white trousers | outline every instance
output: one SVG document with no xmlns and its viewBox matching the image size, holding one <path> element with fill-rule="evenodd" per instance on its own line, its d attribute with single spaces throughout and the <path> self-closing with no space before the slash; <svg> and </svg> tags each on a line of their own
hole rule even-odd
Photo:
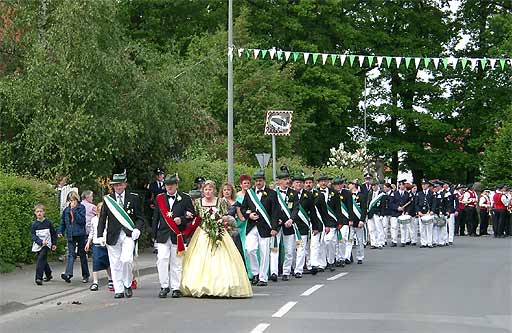
<svg viewBox="0 0 512 333">
<path fill-rule="evenodd" d="M 370 236 L 370 242 L 372 246 L 375 246 L 380 247 L 384 245 L 385 241 L 384 231 L 382 223 L 382 218 L 378 215 L 372 215 L 374 216 L 370 219 L 369 219 L 367 224 Z"/>
<path fill-rule="evenodd" d="M 124 231 L 121 230 L 117 243 L 112 246 L 107 244 L 107 247 L 112 277 L 115 293 L 123 293 L 125 287 L 130 287 L 132 282 L 133 276 L 132 270 L 133 268 L 133 255 L 135 243 L 131 237 L 127 237 Z"/>
<path fill-rule="evenodd" d="M 448 228 L 447 230 L 448 224 L 443 225 L 445 226 L 439 226 L 437 231 L 438 235 L 438 244 L 442 245 L 446 245 L 448 242 Z"/>
<path fill-rule="evenodd" d="M 305 260 L 307 269 L 309 270 L 312 268 L 311 261 L 311 239 L 308 239 L 307 245 L 305 250 L 305 254 L 306 258 Z M 299 254 L 297 254 L 297 260 L 300 259 L 298 258 Z"/>
<path fill-rule="evenodd" d="M 410 224 L 410 229 L 411 243 L 412 243 L 416 244 L 418 240 L 418 231 L 419 227 L 418 224 L 419 220 L 417 217 L 413 217 Z"/>
<path fill-rule="evenodd" d="M 363 260 L 364 258 L 364 244 L 363 240 L 364 234 L 364 228 L 353 228 L 354 231 L 355 229 L 355 235 L 357 240 L 356 249 L 356 259 L 359 260 Z"/>
<path fill-rule="evenodd" d="M 390 227 L 391 239 L 394 244 L 398 243 L 398 221 L 397 217 L 389 217 L 390 223 Z"/>
<path fill-rule="evenodd" d="M 306 235 L 302 235 L 301 238 L 302 241 L 300 246 L 297 247 L 296 252 L 296 262 L 294 272 L 297 273 L 303 273 L 303 269 L 305 262 L 307 249 L 309 248 L 308 240 L 308 236 Z M 283 270 L 284 272 L 284 267 Z"/>
<path fill-rule="evenodd" d="M 317 233 L 317 235 L 312 235 L 311 240 L 310 246 L 311 258 L 311 266 L 319 268 L 325 268 L 327 264 L 326 260 L 325 241 L 325 236 L 324 231 Z"/>
<path fill-rule="evenodd" d="M 157 248 L 158 252 L 157 257 L 157 266 L 160 284 L 162 288 L 169 288 L 169 284 L 172 290 L 179 290 L 181 281 L 182 268 L 183 256 L 177 256 L 177 245 L 172 244 L 170 237 L 166 243 L 157 243 Z"/>
<path fill-rule="evenodd" d="M 350 260 L 350 256 L 352 251 L 353 243 L 354 232 L 352 227 L 350 227 L 347 225 L 343 225 L 340 231 L 342 235 L 342 242 L 340 248 L 341 246 L 342 259 L 345 260 Z"/>
<path fill-rule="evenodd" d="M 283 270 L 283 275 L 290 275 L 292 266 L 293 264 L 294 258 L 296 255 L 296 243 L 295 234 L 289 235 L 285 235 L 283 234 L 284 255 Z"/>
<path fill-rule="evenodd" d="M 327 264 L 334 264 L 336 259 L 336 246 L 338 242 L 336 228 L 330 228 L 330 232 L 325 234 L 325 240 L 326 254 Z"/>
<path fill-rule="evenodd" d="M 275 237 L 276 238 L 272 237 L 269 239 L 271 240 L 270 247 L 275 249 L 276 245 L 275 240 L 277 240 L 277 251 L 274 251 L 276 250 L 270 252 L 270 274 L 274 274 L 278 275 L 279 265 L 279 252 L 281 240 L 281 236 L 283 235 L 282 230 L 282 228 Z"/>
<path fill-rule="evenodd" d="M 252 276 L 258 275 L 260 281 L 267 282 L 268 280 L 268 274 L 270 259 L 270 243 L 271 237 L 265 238 L 261 237 L 258 232 L 257 227 L 253 227 L 250 231 L 246 236 L 246 240 L 245 244 L 248 258 L 250 264 Z M 258 262 L 258 250 L 259 248 L 260 260 Z"/>
<path fill-rule="evenodd" d="M 439 227 L 437 225 L 433 225 L 432 230 L 432 244 L 436 244 L 435 245 L 439 244 L 439 233 L 438 235 Z"/>
<path fill-rule="evenodd" d="M 384 236 L 384 244 L 386 244 L 390 222 L 391 216 L 381 216 L 381 220 Z"/>
<path fill-rule="evenodd" d="M 448 242 L 449 242 L 453 243 L 454 238 L 455 220 L 455 214 L 450 214 L 448 218 L 447 224 L 448 228 Z"/>
<path fill-rule="evenodd" d="M 421 245 L 424 246 L 431 246 L 433 243 L 433 223 L 425 224 L 424 223 L 420 221 L 419 223 L 420 227 L 420 231 Z"/>
<path fill-rule="evenodd" d="M 407 223 L 409 224 L 400 224 L 400 240 L 401 244 L 405 244 L 406 242 L 410 241 L 411 225 L 411 223 Z"/>
</svg>

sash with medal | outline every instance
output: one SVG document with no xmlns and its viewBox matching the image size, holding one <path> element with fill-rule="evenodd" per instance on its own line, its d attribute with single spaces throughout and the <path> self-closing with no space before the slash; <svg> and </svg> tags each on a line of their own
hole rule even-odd
<svg viewBox="0 0 512 333">
<path fill-rule="evenodd" d="M 118 202 L 113 199 L 110 195 L 104 196 L 104 201 L 110 211 L 121 224 L 124 227 L 130 231 L 134 230 L 136 226 L 124 209 L 124 208 L 120 206 Z M 138 257 L 138 242 L 135 242 L 134 256 Z"/>
<path fill-rule="evenodd" d="M 276 191 L 277 193 L 279 203 L 282 209 L 285 213 L 288 219 L 290 219 L 291 215 L 291 213 L 287 205 L 286 204 L 285 199 L 282 195 L 280 191 Z M 301 235 L 296 224 L 292 222 L 292 225 L 294 229 L 294 233 L 296 240 L 296 246 L 300 246 L 302 243 Z"/>
<path fill-rule="evenodd" d="M 173 218 L 171 210 L 167 207 L 165 193 L 160 193 L 162 194 L 157 195 L 156 200 L 159 208 L 165 221 L 169 227 L 177 236 L 177 255 L 179 256 L 184 255 L 185 251 L 185 247 L 182 232 L 180 231 Z"/>
<path fill-rule="evenodd" d="M 247 192 L 256 209 L 259 214 L 265 221 L 269 227 L 271 230 L 272 228 L 271 223 L 270 216 L 261 202 L 253 188 L 250 188 Z M 271 249 L 272 252 L 277 252 L 278 250 L 277 237 L 273 236 L 274 241 L 272 242 Z"/>
</svg>

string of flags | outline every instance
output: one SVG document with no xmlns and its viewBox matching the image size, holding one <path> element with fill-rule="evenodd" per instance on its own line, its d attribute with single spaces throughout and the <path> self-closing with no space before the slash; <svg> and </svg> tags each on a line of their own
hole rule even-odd
<svg viewBox="0 0 512 333">
<path fill-rule="evenodd" d="M 248 59 L 263 59 L 292 61 L 295 62 L 302 61 L 306 64 L 310 64 L 314 65 L 318 63 L 324 65 L 328 64 L 344 66 L 347 62 L 352 68 L 355 65 L 361 67 L 367 66 L 370 67 L 376 65 L 380 68 L 384 64 L 388 68 L 405 66 L 407 69 L 412 66 L 417 69 L 421 67 L 424 69 L 433 68 L 438 69 L 440 65 L 445 69 L 449 67 L 456 69 L 459 64 L 463 70 L 469 65 L 472 70 L 479 68 L 485 69 L 489 67 L 492 69 L 499 68 L 504 69 L 512 66 L 512 59 L 508 58 L 476 58 L 436 57 L 418 57 L 396 56 L 354 55 L 356 54 L 338 54 L 307 52 L 285 51 L 276 49 L 238 48 L 230 47 L 228 50 L 228 56 L 232 61 L 235 51 L 239 58 L 245 57 Z"/>
</svg>

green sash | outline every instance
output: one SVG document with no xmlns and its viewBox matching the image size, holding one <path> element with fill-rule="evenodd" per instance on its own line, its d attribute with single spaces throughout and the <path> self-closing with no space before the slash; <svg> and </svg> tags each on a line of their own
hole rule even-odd
<svg viewBox="0 0 512 333">
<path fill-rule="evenodd" d="M 342 199 L 343 198 L 340 198 L 341 210 L 342 214 L 348 219 L 351 219 L 349 218 L 348 209 Z"/>
<path fill-rule="evenodd" d="M 280 191 L 278 191 L 280 190 L 276 191 L 278 198 L 278 200 L 282 210 L 284 211 L 289 220 L 291 217 L 291 213 L 289 209 L 286 204 L 285 199 L 282 195 Z M 292 223 L 293 229 L 294 227 L 294 232 L 296 240 L 296 246 L 300 246 L 302 242 L 301 235 L 296 224 Z"/>
<path fill-rule="evenodd" d="M 269 227 L 272 229 L 270 217 L 265 208 L 262 204 L 260 200 L 258 198 L 253 188 L 250 188 L 248 191 L 250 199 L 251 199 L 257 210 L 263 218 Z"/>
<path fill-rule="evenodd" d="M 385 194 L 384 192 L 381 192 L 377 197 L 371 200 L 368 210 L 370 211 L 382 198 L 383 196 L 384 198 Z"/>
<path fill-rule="evenodd" d="M 124 208 L 119 205 L 110 195 L 107 195 L 103 197 L 106 204 L 110 211 L 123 226 L 130 231 L 134 231 L 132 230 L 136 228 L 134 223 L 129 216 L 125 211 Z"/>
<path fill-rule="evenodd" d="M 352 198 L 353 202 L 353 211 L 355 215 L 356 215 L 359 220 L 361 220 L 362 213 L 361 209 L 359 205 L 354 198 Z"/>
<path fill-rule="evenodd" d="M 299 202 L 299 211 L 298 215 L 301 220 L 308 226 L 308 230 L 309 229 L 311 228 L 311 224 L 310 219 L 307 213 L 301 204 Z"/>
</svg>

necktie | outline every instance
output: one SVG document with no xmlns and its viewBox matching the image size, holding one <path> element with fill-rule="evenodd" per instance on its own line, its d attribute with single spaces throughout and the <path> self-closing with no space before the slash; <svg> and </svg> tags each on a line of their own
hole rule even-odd
<svg viewBox="0 0 512 333">
<path fill-rule="evenodd" d="M 119 195 L 118 196 L 117 201 L 120 206 L 123 206 L 124 205 L 122 195 L 117 194 Z"/>
<path fill-rule="evenodd" d="M 257 194 L 263 193 L 263 190 L 257 190 Z"/>
<path fill-rule="evenodd" d="M 281 193 L 286 195 L 287 193 L 288 192 L 284 190 L 280 190 Z"/>
<path fill-rule="evenodd" d="M 176 197 L 175 195 L 169 195 L 169 198 L 173 200 L 174 201 Z"/>
</svg>

